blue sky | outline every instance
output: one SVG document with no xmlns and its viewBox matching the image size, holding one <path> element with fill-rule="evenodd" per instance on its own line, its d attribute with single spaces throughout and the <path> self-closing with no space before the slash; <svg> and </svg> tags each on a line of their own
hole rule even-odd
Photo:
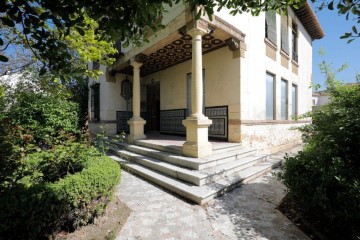
<svg viewBox="0 0 360 240">
<path fill-rule="evenodd" d="M 347 21 L 344 15 L 338 15 L 336 9 L 332 11 L 325 9 L 318 11 L 316 9 L 316 5 L 312 4 L 313 9 L 316 13 L 316 15 L 325 33 L 325 38 L 313 41 L 313 80 L 314 84 L 320 83 L 322 87 L 321 89 L 324 89 L 324 76 L 320 71 L 318 65 L 324 60 L 329 63 L 331 63 L 333 67 L 337 69 L 346 63 L 349 67 L 338 74 L 337 79 L 345 82 L 346 83 L 356 81 L 355 76 L 360 73 L 360 38 L 348 44 L 346 40 L 339 38 L 346 32 L 350 32 L 353 25 L 356 25 L 354 20 L 350 19 Z M 319 50 L 322 48 L 325 52 L 325 56 L 323 57 L 319 55 Z M 359 30 L 360 25 L 357 25 Z"/>
</svg>

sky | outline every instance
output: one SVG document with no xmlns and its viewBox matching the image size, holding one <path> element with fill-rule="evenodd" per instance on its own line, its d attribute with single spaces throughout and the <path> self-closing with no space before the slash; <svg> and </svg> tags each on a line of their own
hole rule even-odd
<svg viewBox="0 0 360 240">
<path fill-rule="evenodd" d="M 349 21 L 346 20 L 345 15 L 338 15 L 336 9 L 331 11 L 326 9 L 319 11 L 315 7 L 319 5 L 313 4 L 311 5 L 325 33 L 325 37 L 319 40 L 315 40 L 313 43 L 313 74 L 312 78 L 314 84 L 319 84 L 322 86 L 320 90 L 325 89 L 324 84 L 324 76 L 320 71 L 318 66 L 324 59 L 327 63 L 331 63 L 333 68 L 336 69 L 340 68 L 343 64 L 347 64 L 348 68 L 337 74 L 337 79 L 341 80 L 345 83 L 356 82 L 356 75 L 360 73 L 360 38 L 348 44 L 346 39 L 339 39 L 346 32 L 350 32 L 352 26 L 356 24 L 354 20 L 349 18 Z M 319 55 L 319 49 L 324 49 L 325 53 L 324 57 Z M 359 24 L 357 24 L 357 29 L 360 30 Z"/>
</svg>

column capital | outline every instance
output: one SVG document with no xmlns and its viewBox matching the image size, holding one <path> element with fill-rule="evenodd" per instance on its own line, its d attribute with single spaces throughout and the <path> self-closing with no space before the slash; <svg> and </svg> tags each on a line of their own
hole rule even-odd
<svg viewBox="0 0 360 240">
<path fill-rule="evenodd" d="M 133 61 L 130 63 L 131 67 L 132 65 L 134 69 L 140 69 L 140 68 L 143 64 L 143 63 L 135 61 Z"/>
<path fill-rule="evenodd" d="M 188 23 L 187 23 L 186 27 L 187 33 L 193 37 L 197 35 L 204 35 L 210 32 L 208 25 L 208 22 L 202 19 L 197 20 L 193 19 L 193 20 Z"/>
</svg>

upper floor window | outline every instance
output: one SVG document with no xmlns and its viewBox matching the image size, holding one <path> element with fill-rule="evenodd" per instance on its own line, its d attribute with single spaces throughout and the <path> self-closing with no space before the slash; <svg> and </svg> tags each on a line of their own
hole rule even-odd
<svg viewBox="0 0 360 240">
<path fill-rule="evenodd" d="M 292 59 L 296 62 L 298 62 L 298 29 L 297 25 L 296 25 L 293 20 L 292 27 Z"/>
<path fill-rule="evenodd" d="M 289 37 L 288 30 L 288 17 L 287 15 L 283 15 L 282 17 L 281 15 L 281 50 L 287 54 L 289 55 L 289 44 L 288 35 Z"/>
<path fill-rule="evenodd" d="M 265 14 L 265 37 L 276 46 L 277 45 L 277 41 L 276 24 L 276 12 L 272 10 L 271 11 L 267 11 Z"/>
</svg>

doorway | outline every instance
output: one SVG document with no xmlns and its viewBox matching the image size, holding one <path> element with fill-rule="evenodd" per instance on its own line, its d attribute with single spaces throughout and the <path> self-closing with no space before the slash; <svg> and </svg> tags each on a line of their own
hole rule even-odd
<svg viewBox="0 0 360 240">
<path fill-rule="evenodd" d="M 147 118 L 146 120 L 148 124 L 148 131 L 160 131 L 160 82 L 152 84 L 147 85 L 146 94 L 146 103 Z"/>
</svg>

